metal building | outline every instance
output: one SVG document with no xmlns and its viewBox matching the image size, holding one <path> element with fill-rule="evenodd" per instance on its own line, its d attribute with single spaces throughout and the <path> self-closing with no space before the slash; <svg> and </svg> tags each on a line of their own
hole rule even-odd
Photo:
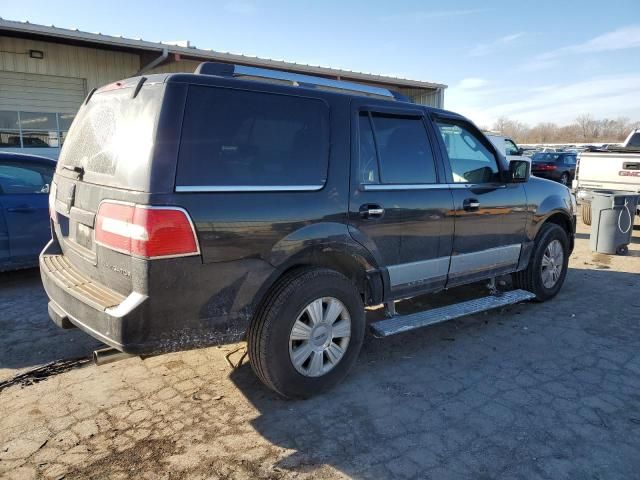
<svg viewBox="0 0 640 480">
<path fill-rule="evenodd" d="M 215 61 L 267 68 L 354 82 L 396 90 L 420 104 L 442 107 L 446 85 L 288 62 L 194 48 L 187 42 L 160 43 L 34 24 L 0 19 L 0 150 L 22 151 L 56 158 L 78 107 L 91 89 L 121 79 L 143 73 L 192 72 L 201 61 Z"/>
</svg>

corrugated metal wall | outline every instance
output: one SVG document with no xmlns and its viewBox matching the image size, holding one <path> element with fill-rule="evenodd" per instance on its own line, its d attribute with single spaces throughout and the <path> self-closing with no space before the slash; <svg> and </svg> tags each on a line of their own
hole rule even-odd
<svg viewBox="0 0 640 480">
<path fill-rule="evenodd" d="M 85 79 L 65 77 L 26 73 L 10 72 L 0 70 L 0 110 L 12 110 L 75 113 L 86 94 Z"/>
<path fill-rule="evenodd" d="M 85 78 L 87 90 L 133 75 L 140 67 L 140 60 L 139 55 L 123 52 L 111 51 L 17 38 L 0 36 L 0 71 L 29 73 L 64 77 Z M 38 50 L 44 52 L 44 59 L 34 59 L 29 57 L 29 50 Z"/>
<path fill-rule="evenodd" d="M 182 60 L 177 62 L 166 63 L 145 72 L 145 74 L 160 73 L 193 73 L 198 65 L 202 62 L 198 61 L 186 60 Z"/>
<path fill-rule="evenodd" d="M 433 90 L 410 88 L 400 88 L 398 91 L 409 98 L 416 103 L 443 109 L 444 97 L 444 91 L 441 89 L 431 89 Z"/>
</svg>

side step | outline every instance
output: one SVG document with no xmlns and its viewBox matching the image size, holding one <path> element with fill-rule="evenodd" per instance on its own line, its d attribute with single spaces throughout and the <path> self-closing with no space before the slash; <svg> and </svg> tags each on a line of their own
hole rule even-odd
<svg viewBox="0 0 640 480">
<path fill-rule="evenodd" d="M 406 315 L 398 315 L 388 319 L 372 323 L 370 328 L 376 337 L 385 337 L 414 329 L 436 324 L 461 317 L 517 303 L 535 298 L 534 293 L 519 289 L 502 293 L 498 295 L 491 295 L 477 299 L 462 302 Z"/>
</svg>

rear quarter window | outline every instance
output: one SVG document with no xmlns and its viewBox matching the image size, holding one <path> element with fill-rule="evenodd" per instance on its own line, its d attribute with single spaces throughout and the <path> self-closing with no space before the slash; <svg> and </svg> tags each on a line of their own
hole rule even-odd
<svg viewBox="0 0 640 480">
<path fill-rule="evenodd" d="M 329 151 L 329 108 L 322 100 L 285 95 L 205 86 L 190 86 L 186 106 L 181 139 L 176 185 L 177 189 L 208 190 L 260 189 L 275 190 L 280 188 L 309 190 L 322 188 L 326 181 Z"/>
</svg>

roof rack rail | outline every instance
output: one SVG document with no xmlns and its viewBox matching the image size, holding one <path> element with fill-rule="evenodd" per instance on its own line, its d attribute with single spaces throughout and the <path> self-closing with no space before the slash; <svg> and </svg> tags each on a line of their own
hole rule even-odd
<svg viewBox="0 0 640 480">
<path fill-rule="evenodd" d="M 194 73 L 199 74 L 220 76 L 227 77 L 250 77 L 262 79 L 280 80 L 290 82 L 294 86 L 317 87 L 324 87 L 330 89 L 340 90 L 372 96 L 383 97 L 387 99 L 398 99 L 405 100 L 405 98 L 399 94 L 388 89 L 350 82 L 288 72 L 277 70 L 214 62 L 202 62 L 196 69 Z"/>
</svg>

